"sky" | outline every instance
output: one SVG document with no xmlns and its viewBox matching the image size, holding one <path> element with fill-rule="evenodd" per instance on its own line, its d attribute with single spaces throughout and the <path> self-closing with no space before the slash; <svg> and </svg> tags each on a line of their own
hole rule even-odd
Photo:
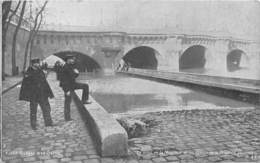
<svg viewBox="0 0 260 163">
<path fill-rule="evenodd" d="M 105 29 L 123 30 L 123 32 L 133 32 L 137 33 L 150 32 L 169 33 L 178 32 L 205 33 L 218 33 L 228 35 L 232 35 L 243 38 L 254 39 L 260 39 L 260 2 L 255 0 L 247 1 L 216 1 L 212 0 L 194 1 L 153 0 L 50 0 L 46 8 L 46 16 L 45 20 L 47 24 L 54 26 L 74 26 L 93 27 Z"/>
</svg>

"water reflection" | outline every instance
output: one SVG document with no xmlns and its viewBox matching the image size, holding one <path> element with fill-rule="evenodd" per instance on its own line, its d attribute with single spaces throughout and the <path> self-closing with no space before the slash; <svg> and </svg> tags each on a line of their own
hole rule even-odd
<svg viewBox="0 0 260 163">
<path fill-rule="evenodd" d="M 147 111 L 170 110 L 197 109 L 212 109 L 235 108 L 253 108 L 253 105 L 229 99 L 207 94 L 202 92 L 196 91 L 181 87 L 153 81 L 125 76 L 115 75 L 88 75 L 84 74 L 78 79 L 83 82 L 87 82 L 90 86 L 91 94 L 108 112 L 113 113 L 135 112 L 140 111 L 147 112 Z"/>
<path fill-rule="evenodd" d="M 97 101 L 109 112 L 114 113 L 121 113 L 126 112 L 132 109 L 144 108 L 157 107 L 163 106 L 168 104 L 167 100 L 165 99 L 156 99 L 153 94 L 138 94 L 134 95 L 126 94 L 118 94 L 120 93 L 114 94 L 116 93 L 111 94 L 95 92 L 92 93 L 94 94 L 92 94 Z"/>
</svg>

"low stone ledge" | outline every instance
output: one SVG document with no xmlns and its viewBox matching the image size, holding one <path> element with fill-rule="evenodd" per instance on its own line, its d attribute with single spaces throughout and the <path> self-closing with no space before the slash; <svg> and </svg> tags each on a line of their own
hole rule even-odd
<svg viewBox="0 0 260 163">
<path fill-rule="evenodd" d="M 192 74 L 192 75 L 201 77 L 201 79 L 193 79 L 189 77 L 185 76 L 185 74 L 177 72 L 165 72 L 163 75 L 156 71 L 152 70 L 142 70 L 134 69 L 134 71 L 116 71 L 119 73 L 134 75 L 148 77 L 152 78 L 163 79 L 167 80 L 180 82 L 185 83 L 189 83 L 199 85 L 212 87 L 224 89 L 229 90 L 239 91 L 247 93 L 260 94 L 260 90 L 258 86 L 251 86 L 239 85 L 231 83 L 225 83 L 224 81 L 220 82 L 214 81 L 208 81 L 207 79 L 203 79 L 203 77 L 220 78 L 222 77 L 216 76 L 212 76 L 196 74 Z M 238 80 L 240 79 L 231 78 L 228 80 Z M 226 80 L 224 76 L 222 80 Z"/>
<path fill-rule="evenodd" d="M 128 137 L 126 132 L 124 128 L 115 120 L 111 114 L 110 114 L 99 104 L 90 96 L 91 104 L 87 104 L 83 105 L 84 104 L 80 101 L 82 92 L 81 90 L 76 90 L 73 98 L 81 113 L 83 117 L 87 122 L 89 128 L 92 133 L 92 135 L 96 142 L 98 151 L 101 156 L 127 156 L 128 152 Z"/>
</svg>

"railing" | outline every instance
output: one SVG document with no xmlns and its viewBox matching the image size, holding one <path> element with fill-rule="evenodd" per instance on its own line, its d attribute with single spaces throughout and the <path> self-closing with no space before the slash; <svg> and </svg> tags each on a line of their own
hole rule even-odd
<svg viewBox="0 0 260 163">
<path fill-rule="evenodd" d="M 209 75 L 201 74 L 190 73 L 178 72 L 171 72 L 154 70 L 142 69 L 131 68 L 127 71 L 123 71 L 123 73 L 127 73 L 145 76 L 150 77 L 163 79 L 182 82 L 190 83 L 215 87 L 238 90 L 240 91 L 254 93 L 260 94 L 260 80 L 242 79 L 241 78 L 227 77 Z"/>
</svg>

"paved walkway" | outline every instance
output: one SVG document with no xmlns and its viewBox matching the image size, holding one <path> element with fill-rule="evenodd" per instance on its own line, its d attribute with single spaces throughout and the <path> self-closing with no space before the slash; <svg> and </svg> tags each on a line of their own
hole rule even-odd
<svg viewBox="0 0 260 163">
<path fill-rule="evenodd" d="M 3 95 L 3 160 L 7 162 L 14 163 L 28 162 L 43 163 L 69 162 L 80 163 L 96 163 L 101 162 L 105 163 L 122 162 L 133 162 L 133 160 L 130 156 L 127 158 L 102 158 L 97 154 L 96 149 L 84 122 L 82 120 L 75 105 L 72 103 L 71 112 L 73 121 L 67 122 L 64 121 L 63 106 L 64 99 L 62 90 L 58 87 L 58 83 L 55 78 L 55 74 L 50 73 L 48 79 L 48 80 L 54 92 L 55 98 L 50 100 L 52 110 L 51 113 L 54 123 L 58 125 L 54 127 L 44 127 L 44 125 L 41 111 L 39 108 L 37 114 L 38 126 L 38 130 L 34 131 L 31 129 L 29 121 L 29 103 L 22 101 L 18 101 L 19 88 L 14 88 Z"/>
</svg>

